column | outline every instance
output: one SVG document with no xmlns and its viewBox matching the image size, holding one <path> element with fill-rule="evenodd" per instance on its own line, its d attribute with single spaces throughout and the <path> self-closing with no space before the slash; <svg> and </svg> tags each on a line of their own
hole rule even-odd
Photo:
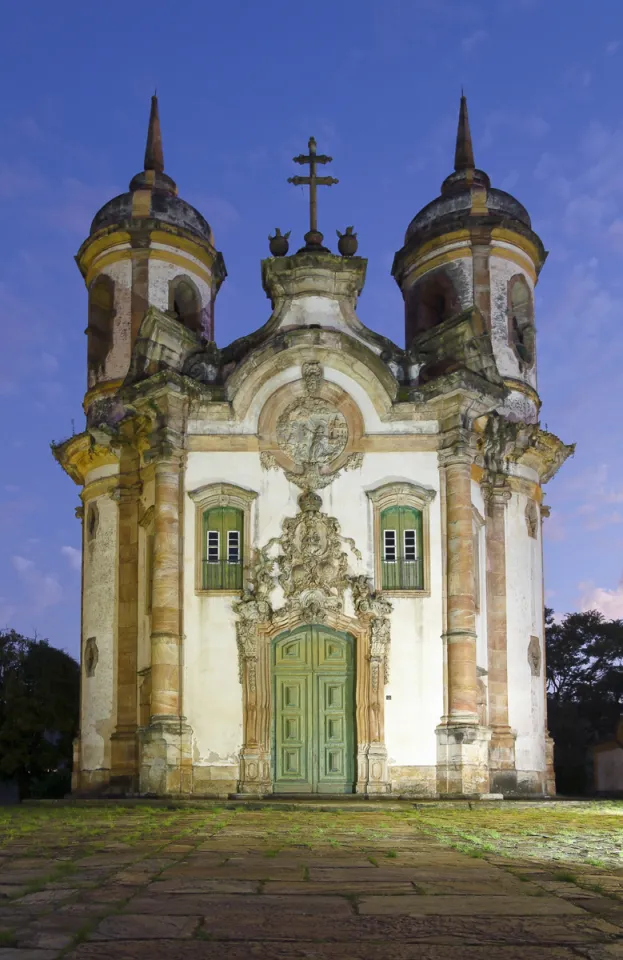
<svg viewBox="0 0 623 960">
<path fill-rule="evenodd" d="M 489 764 L 491 788 L 492 792 L 512 793 L 516 789 L 517 781 L 515 766 L 515 737 L 509 726 L 508 717 L 507 619 L 506 574 L 506 506 L 511 496 L 509 484 L 504 476 L 496 475 L 481 487 L 485 502 L 486 524 L 485 530 L 486 540 L 487 575 L 486 585 L 487 601 L 488 692 L 489 725 L 491 730 L 491 739 L 489 747 Z"/>
<path fill-rule="evenodd" d="M 151 643 L 151 700 L 149 725 L 141 733 L 140 792 L 162 796 L 187 795 L 192 792 L 192 731 L 181 712 L 181 679 L 180 675 L 182 555 L 181 545 L 180 498 L 182 451 L 168 445 L 158 453 L 154 462 L 155 484 Z"/>
<path fill-rule="evenodd" d="M 442 796 L 481 796 L 489 793 L 488 756 L 489 731 L 478 725 L 474 575 L 474 556 L 472 524 L 471 473 L 474 437 L 462 428 L 451 433 L 439 454 L 440 467 L 445 471 L 447 532 L 446 537 L 446 603 L 447 627 L 445 638 L 447 649 L 447 712 L 437 729 L 437 791 Z"/>
<path fill-rule="evenodd" d="M 118 560 L 117 593 L 117 675 L 116 683 L 117 707 L 116 727 L 111 737 L 111 789 L 123 794 L 136 791 L 138 775 L 137 740 L 138 708 L 137 699 L 138 589 L 138 502 L 141 491 L 139 476 L 139 456 L 132 439 L 129 435 L 121 451 L 118 486 L 113 495 L 118 505 Z"/>
<path fill-rule="evenodd" d="M 151 718 L 174 718 L 180 716 L 179 663 L 180 625 L 180 540 L 179 517 L 180 482 L 180 456 L 173 456 L 169 458 L 158 459 L 155 464 L 155 497 L 151 643 L 152 664 L 151 669 Z"/>
<path fill-rule="evenodd" d="M 462 723 L 473 724 L 478 723 L 474 577 L 474 558 L 472 524 L 471 479 L 472 454 L 467 444 L 461 444 L 443 452 L 441 459 L 446 476 L 447 532 L 447 633 L 448 685 L 448 724 Z"/>
</svg>

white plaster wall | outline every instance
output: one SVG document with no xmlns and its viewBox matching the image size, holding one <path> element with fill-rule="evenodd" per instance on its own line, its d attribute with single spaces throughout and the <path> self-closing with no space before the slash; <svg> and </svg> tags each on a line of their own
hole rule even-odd
<svg viewBox="0 0 623 960">
<path fill-rule="evenodd" d="M 543 679 L 544 659 L 543 653 L 542 584 L 540 529 L 538 540 L 529 536 L 525 516 L 527 497 L 514 492 L 507 506 L 506 543 L 507 574 L 508 660 L 508 674 L 509 724 L 516 732 L 516 766 L 518 771 L 541 771 L 545 769 L 545 746 L 544 741 L 545 711 L 544 683 Z M 532 676 L 528 658 L 528 647 L 531 636 L 538 636 L 541 647 L 541 674 L 537 678 Z"/>
<path fill-rule="evenodd" d="M 106 359 L 103 377 L 98 378 L 98 381 L 121 378 L 126 375 L 130 362 L 131 318 L 131 296 L 132 278 L 131 261 L 125 259 L 107 265 L 101 272 L 111 278 L 115 285 L 114 305 L 115 309 L 115 316 L 113 326 L 113 345 Z"/>
<path fill-rule="evenodd" d="M 491 321 L 492 327 L 492 344 L 499 371 L 503 377 L 510 377 L 523 380 L 535 389 L 537 388 L 536 361 L 528 371 L 521 373 L 517 356 L 509 344 L 508 337 L 508 314 L 507 310 L 508 284 L 513 276 L 523 275 L 534 297 L 534 286 L 531 276 L 517 263 L 493 255 L 490 260 Z"/>
<path fill-rule="evenodd" d="M 435 728 L 443 712 L 443 675 L 441 631 L 441 560 L 439 496 L 430 505 L 431 597 L 393 599 L 390 683 L 386 689 L 386 738 L 390 762 L 405 765 L 434 765 L 436 754 Z M 185 525 L 184 658 L 184 710 L 195 733 L 199 761 L 217 763 L 235 759 L 242 741 L 242 695 L 238 675 L 238 658 L 231 598 L 199 596 L 194 592 L 195 513 L 193 501 L 187 496 Z M 352 572 L 374 573 L 372 511 L 366 491 L 391 481 L 412 481 L 438 490 L 439 478 L 436 453 L 366 453 L 361 469 L 344 473 L 321 492 L 324 511 L 338 519 L 343 537 L 352 537 L 362 555 L 361 565 L 354 564 Z M 187 492 L 209 483 L 223 481 L 239 484 L 258 493 L 251 516 L 253 546 L 260 546 L 282 533 L 282 519 L 296 514 L 299 489 L 287 481 L 282 471 L 263 471 L 257 453 L 190 453 L 185 477 Z"/>
<path fill-rule="evenodd" d="M 193 281 L 200 295 L 202 309 L 211 304 L 212 294 L 210 285 L 205 278 L 205 273 L 209 272 L 207 267 L 189 254 L 184 253 L 184 259 L 189 263 L 187 267 L 150 257 L 149 264 L 149 270 L 148 293 L 149 303 L 160 310 L 165 311 L 169 310 L 169 283 L 180 275 L 186 275 Z M 151 245 L 154 250 L 158 249 L 176 256 L 180 256 L 180 251 L 158 243 Z"/>
<path fill-rule="evenodd" d="M 117 504 L 106 494 L 94 500 L 99 509 L 99 523 L 95 539 L 88 542 L 84 523 L 84 571 L 83 594 L 82 652 L 87 638 L 95 636 L 98 649 L 98 661 L 93 677 L 87 677 L 82 663 L 81 766 L 83 770 L 95 770 L 110 767 L 110 736 L 114 729 L 116 712 L 116 644 L 118 517 Z"/>
<path fill-rule="evenodd" d="M 280 328 L 285 329 L 292 327 L 315 325 L 345 333 L 367 346 L 372 352 L 380 354 L 382 347 L 371 342 L 370 338 L 362 336 L 350 325 L 346 321 L 343 314 L 340 301 L 320 296 L 303 296 L 290 301 L 280 318 L 279 324 Z"/>
</svg>

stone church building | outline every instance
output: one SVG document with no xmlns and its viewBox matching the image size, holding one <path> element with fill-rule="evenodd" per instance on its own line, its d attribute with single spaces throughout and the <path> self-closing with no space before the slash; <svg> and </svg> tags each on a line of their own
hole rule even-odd
<svg viewBox="0 0 623 960">
<path fill-rule="evenodd" d="M 367 271 L 351 227 L 340 235 L 337 255 L 325 247 L 317 225 L 317 188 L 337 182 L 316 172 L 331 159 L 317 153 L 313 138 L 294 183 L 309 185 L 310 225 L 301 248 L 290 254 L 288 236 L 275 231 L 261 279 L 273 311 L 262 327 L 222 348 L 215 345 L 215 300 L 227 271 L 207 220 L 179 196 L 174 180 L 165 172 L 157 100 L 153 97 L 144 165 L 125 193 L 103 205 L 76 257 L 88 291 L 86 427 L 53 449 L 58 462 L 81 489 L 83 538 L 80 732 L 75 745 L 74 790 L 81 793 L 206 796 L 344 794 L 434 797 L 545 794 L 555 792 L 546 718 L 543 609 L 542 488 L 574 449 L 540 427 L 533 289 L 547 255 L 524 207 L 475 166 L 465 99 L 461 101 L 454 168 L 433 200 L 412 218 L 391 270 L 405 301 L 404 347 L 363 326 L 355 311 Z"/>
</svg>

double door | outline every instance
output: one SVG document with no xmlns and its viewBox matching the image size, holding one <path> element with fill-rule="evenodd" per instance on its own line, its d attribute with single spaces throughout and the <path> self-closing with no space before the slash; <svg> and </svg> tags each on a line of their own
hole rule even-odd
<svg viewBox="0 0 623 960">
<path fill-rule="evenodd" d="M 350 635 L 336 632 L 319 625 L 309 625 L 276 638 L 272 648 L 274 793 L 352 793 L 354 784 L 355 763 L 354 680 L 354 640 Z"/>
</svg>

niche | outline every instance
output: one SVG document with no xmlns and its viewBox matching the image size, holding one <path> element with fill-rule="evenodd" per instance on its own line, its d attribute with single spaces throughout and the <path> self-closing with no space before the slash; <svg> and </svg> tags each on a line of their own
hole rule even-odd
<svg viewBox="0 0 623 960">
<path fill-rule="evenodd" d="M 113 345 L 113 325 L 115 314 L 114 303 L 115 285 L 111 278 L 106 275 L 102 274 L 93 281 L 89 290 L 89 304 L 87 334 L 88 338 L 87 355 L 88 372 L 95 380 L 104 375 L 106 360 Z"/>
<path fill-rule="evenodd" d="M 508 329 L 509 343 L 517 358 L 521 368 L 529 368 L 534 362 L 535 345 L 534 316 L 532 294 L 524 275 L 516 275 L 511 278 L 508 287 Z"/>
<path fill-rule="evenodd" d="M 175 277 L 169 286 L 169 311 L 189 330 L 198 334 L 201 333 L 201 301 L 199 293 L 193 281 L 186 276 Z"/>
</svg>

